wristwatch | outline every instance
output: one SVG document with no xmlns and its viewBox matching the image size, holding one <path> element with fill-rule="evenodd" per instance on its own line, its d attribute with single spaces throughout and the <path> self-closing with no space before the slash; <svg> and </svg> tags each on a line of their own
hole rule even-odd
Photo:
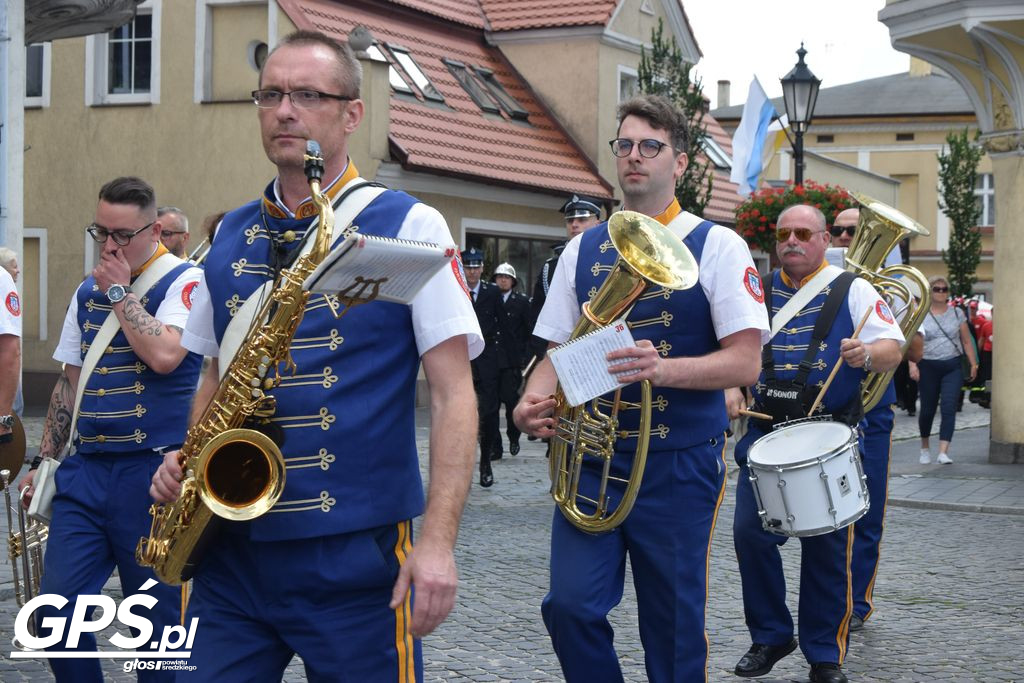
<svg viewBox="0 0 1024 683">
<path fill-rule="evenodd" d="M 0 416 L 0 426 L 9 429 L 13 429 L 14 421 L 14 416 L 9 414 Z"/>
<path fill-rule="evenodd" d="M 115 304 L 123 300 L 131 291 L 130 287 L 122 284 L 113 284 L 107 289 L 106 294 L 111 304 Z"/>
</svg>

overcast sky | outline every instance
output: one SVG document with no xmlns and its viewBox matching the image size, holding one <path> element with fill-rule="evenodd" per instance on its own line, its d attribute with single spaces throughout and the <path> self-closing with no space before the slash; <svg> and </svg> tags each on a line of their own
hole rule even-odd
<svg viewBox="0 0 1024 683">
<path fill-rule="evenodd" d="M 756 75 L 769 97 L 781 96 L 780 79 L 792 69 L 797 60 L 796 51 L 802 41 L 807 52 L 805 63 L 822 82 L 823 88 L 907 71 L 910 56 L 892 49 L 887 27 L 876 19 L 884 0 L 687 0 L 683 4 L 703 56 L 696 69 L 703 82 L 704 95 L 710 98 L 712 109 L 719 107 L 717 80 L 731 80 L 731 105 L 745 102 L 750 81 Z"/>
</svg>

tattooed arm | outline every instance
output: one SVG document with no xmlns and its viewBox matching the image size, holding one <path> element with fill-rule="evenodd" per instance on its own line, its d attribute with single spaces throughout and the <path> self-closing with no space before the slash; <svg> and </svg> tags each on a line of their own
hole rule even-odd
<svg viewBox="0 0 1024 683">
<path fill-rule="evenodd" d="M 43 431 L 39 453 L 40 458 L 48 458 L 61 459 L 66 445 L 71 436 L 74 405 L 81 372 L 81 367 L 66 364 L 52 392 Z M 19 490 L 32 486 L 38 462 L 34 462 L 32 467 L 19 484 Z M 28 508 L 33 493 L 30 489 L 23 499 L 24 507 Z"/>
<path fill-rule="evenodd" d="M 167 374 L 175 370 L 187 354 L 187 350 L 181 345 L 181 328 L 164 324 L 149 314 L 142 305 L 137 295 L 132 292 L 120 302 L 113 305 L 113 309 L 129 342 L 137 356 L 158 374 Z"/>
</svg>

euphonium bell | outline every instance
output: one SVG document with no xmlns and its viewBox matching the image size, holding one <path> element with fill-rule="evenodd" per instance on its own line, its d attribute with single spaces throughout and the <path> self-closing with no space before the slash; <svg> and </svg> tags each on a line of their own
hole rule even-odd
<svg viewBox="0 0 1024 683">
<path fill-rule="evenodd" d="M 889 306 L 898 322 L 906 340 L 903 346 L 904 353 L 927 313 L 930 303 L 930 292 L 927 280 L 918 269 L 901 264 L 882 268 L 888 254 L 905 238 L 912 235 L 926 236 L 930 234 L 924 226 L 894 208 L 861 193 L 852 193 L 853 197 L 860 205 L 857 229 L 846 253 L 846 269 L 868 280 L 876 289 Z M 877 405 L 890 382 L 894 371 L 881 373 L 869 373 L 862 386 L 862 402 L 866 413 Z"/>
<path fill-rule="evenodd" d="M 598 408 L 598 399 L 577 407 L 569 407 L 560 386 L 556 389 L 556 435 L 551 441 L 549 465 L 552 484 L 551 493 L 561 512 L 570 523 L 585 532 L 600 533 L 614 529 L 629 515 L 640 487 L 646 460 L 650 432 L 651 384 L 645 379 L 641 385 L 641 415 L 638 441 L 629 478 L 624 480 L 610 475 L 618 424 L 619 391 L 615 391 L 611 413 L 606 415 Z M 607 278 L 591 300 L 582 307 L 582 315 L 569 339 L 574 339 L 625 316 L 648 287 L 655 285 L 671 290 L 689 289 L 698 282 L 698 266 L 693 256 L 676 234 L 652 218 L 633 211 L 621 211 L 612 215 L 608 222 L 609 236 L 619 256 Z M 587 458 L 594 460 L 602 473 L 598 490 L 588 496 L 579 491 L 580 477 Z M 607 489 L 611 480 L 625 481 L 623 497 L 611 513 Z M 595 510 L 587 513 L 578 506 L 581 501 Z"/>
</svg>

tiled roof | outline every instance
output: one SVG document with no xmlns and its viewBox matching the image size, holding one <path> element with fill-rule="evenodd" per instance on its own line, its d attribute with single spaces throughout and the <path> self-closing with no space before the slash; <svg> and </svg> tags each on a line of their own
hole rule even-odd
<svg viewBox="0 0 1024 683">
<path fill-rule="evenodd" d="M 704 218 L 720 223 L 732 225 L 735 223 L 735 207 L 741 203 L 742 199 L 737 193 L 738 185 L 729 180 L 730 171 L 715 169 L 712 187 L 712 195 L 704 211 Z M 710 114 L 706 114 L 704 118 L 708 135 L 732 158 L 732 148 L 731 139 L 718 122 Z"/>
<path fill-rule="evenodd" d="M 594 25 L 603 26 L 609 21 L 619 0 L 478 0 L 493 31 L 497 31 Z"/>
<path fill-rule="evenodd" d="M 600 177 L 596 169 L 496 49 L 485 44 L 483 33 L 410 13 L 380 11 L 382 5 L 365 1 L 278 0 L 281 7 L 299 28 L 319 30 L 344 40 L 351 28 L 361 24 L 368 28 L 376 39 L 408 48 L 421 69 L 444 98 L 444 104 L 422 102 L 409 95 L 392 93 L 389 136 L 392 152 L 406 169 L 456 176 L 480 182 L 559 194 L 578 192 L 602 198 L 611 197 L 611 189 Z M 528 123 L 511 121 L 494 115 L 484 115 L 441 60 L 446 58 L 492 70 L 497 81 L 529 112 Z"/>
<path fill-rule="evenodd" d="M 481 0 L 390 0 L 392 4 L 402 5 L 421 12 L 480 29 L 487 28 L 481 5 Z"/>
<path fill-rule="evenodd" d="M 903 73 L 820 89 L 814 112 L 815 119 L 822 117 L 900 116 L 958 114 L 973 114 L 974 110 L 961 86 L 948 76 L 938 73 L 920 76 Z M 739 120 L 742 114 L 743 104 L 715 109 L 713 113 L 719 119 L 725 121 Z M 784 112 L 782 97 L 771 100 L 778 111 Z"/>
</svg>

